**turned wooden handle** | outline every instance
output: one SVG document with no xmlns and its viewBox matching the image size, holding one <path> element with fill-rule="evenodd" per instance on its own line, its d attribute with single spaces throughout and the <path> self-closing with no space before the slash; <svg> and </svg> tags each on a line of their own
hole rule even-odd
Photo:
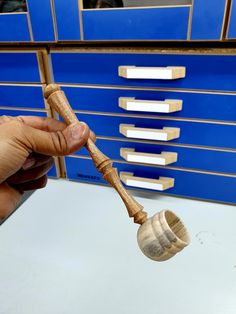
<svg viewBox="0 0 236 314">
<path fill-rule="evenodd" d="M 103 174 L 103 178 L 108 182 L 116 189 L 126 206 L 129 216 L 134 218 L 134 222 L 140 224 L 144 223 L 147 219 L 147 214 L 143 211 L 143 207 L 126 191 L 121 182 L 118 175 L 117 170 L 112 167 L 112 161 L 98 149 L 91 139 L 88 140 L 85 146 L 89 152 L 98 171 Z M 54 109 L 65 121 L 69 125 L 78 122 L 78 118 L 73 111 L 64 93 L 57 84 L 50 84 L 45 88 L 44 95 L 50 107 Z"/>
</svg>

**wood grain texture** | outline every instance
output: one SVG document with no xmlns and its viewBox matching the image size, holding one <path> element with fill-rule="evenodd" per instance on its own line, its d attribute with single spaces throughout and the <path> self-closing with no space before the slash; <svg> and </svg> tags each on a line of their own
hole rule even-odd
<svg viewBox="0 0 236 314">
<path fill-rule="evenodd" d="M 143 210 L 143 206 L 136 202 L 130 194 L 126 191 L 121 182 L 118 175 L 117 170 L 112 167 L 112 161 L 98 149 L 91 139 L 87 140 L 86 147 L 89 152 L 98 171 L 103 174 L 103 178 L 113 186 L 119 194 L 126 206 L 129 216 L 134 218 L 134 222 L 140 224 L 144 223 L 147 218 L 147 214 Z M 57 84 L 50 84 L 45 88 L 44 95 L 47 100 L 49 105 L 62 117 L 68 125 L 79 122 L 71 107 L 64 93 Z"/>
</svg>

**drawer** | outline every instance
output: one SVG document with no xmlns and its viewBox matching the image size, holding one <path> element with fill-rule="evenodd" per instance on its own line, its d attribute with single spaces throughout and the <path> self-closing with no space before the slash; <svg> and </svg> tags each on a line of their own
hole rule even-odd
<svg viewBox="0 0 236 314">
<path fill-rule="evenodd" d="M 108 9 L 104 10 L 100 9 L 94 10 L 83 10 L 82 13 L 84 37 L 85 40 L 186 40 L 188 31 L 188 22 L 190 10 L 190 6 L 165 6 L 167 7 L 141 8 L 136 8 Z"/>
<path fill-rule="evenodd" d="M 45 107 L 43 95 L 42 86 L 38 85 L 39 86 L 33 85 L 1 85 L 0 83 L 0 107 L 31 108 L 45 109 Z"/>
<path fill-rule="evenodd" d="M 121 53 L 109 50 L 105 53 L 96 53 L 72 51 L 59 52 L 53 51 L 51 55 L 52 64 L 55 82 L 60 83 L 64 83 L 102 85 L 147 87 L 188 89 L 195 90 L 205 90 L 236 91 L 236 78 L 234 74 L 236 69 L 236 55 L 217 55 L 217 50 L 210 50 L 212 54 L 196 54 L 187 54 L 180 50 L 179 54 L 166 50 L 166 53 L 131 53 L 124 51 Z M 178 79 L 129 79 L 119 76 L 119 66 L 154 67 L 160 68 L 173 67 L 185 67 L 186 71 L 186 77 Z"/>
<path fill-rule="evenodd" d="M 198 119 L 229 121 L 236 121 L 236 94 L 197 93 L 180 91 L 176 92 L 170 91 L 164 91 L 129 89 L 107 88 L 103 87 L 99 88 L 83 87 L 72 87 L 64 86 L 62 87 L 69 101 L 74 110 L 87 111 L 107 112 L 121 114 L 139 114 L 143 116 L 152 115 L 164 116 L 169 115 L 174 117 Z M 178 101 L 182 102 L 182 110 L 168 113 L 154 112 L 149 109 L 150 112 L 145 112 L 147 106 L 148 109 L 148 104 L 144 104 L 142 107 L 142 112 L 138 106 L 134 111 L 135 105 L 129 110 L 119 107 L 119 102 L 126 97 L 126 99 L 133 98 L 136 102 L 153 101 L 165 102 L 165 100 Z"/>
<path fill-rule="evenodd" d="M 164 128 L 172 128 L 181 130 L 179 138 L 173 139 L 167 142 L 170 142 L 183 144 L 204 146 L 236 149 L 236 124 L 221 124 L 206 122 L 196 122 L 173 120 L 167 120 L 156 118 L 141 118 L 121 116 L 117 116 L 94 114 L 77 113 L 79 120 L 86 122 L 96 134 L 97 136 L 101 136 L 121 138 L 129 138 L 120 133 L 120 125 L 128 125 L 132 132 L 134 132 L 133 125 L 138 128 L 137 133 L 139 133 L 140 129 L 146 129 L 146 133 L 151 132 L 150 138 L 153 138 L 154 129 L 160 130 Z M 144 139 L 143 134 L 138 139 Z M 136 135 L 132 136 L 132 138 L 137 138 Z"/>
<path fill-rule="evenodd" d="M 133 173 L 134 177 L 155 180 L 161 177 L 170 178 L 174 178 L 174 187 L 168 189 L 163 191 L 153 191 L 157 193 L 167 194 L 175 196 L 181 196 L 213 201 L 231 203 L 236 204 L 236 196 L 235 192 L 236 186 L 236 176 L 228 176 L 196 172 L 192 172 L 184 170 L 175 170 L 164 168 L 151 167 L 139 165 L 124 164 L 116 162 L 112 165 L 119 170 L 117 172 L 126 172 Z M 65 159 L 68 179 L 93 183 L 100 184 L 106 184 L 99 173 L 94 166 L 92 160 L 88 159 L 71 157 L 66 157 Z"/>
<path fill-rule="evenodd" d="M 190 147 L 172 146 L 167 144 L 165 145 L 158 143 L 152 143 L 126 141 L 97 138 L 96 145 L 103 153 L 113 160 L 125 161 L 137 164 L 144 163 L 151 166 L 167 166 L 173 168 L 186 168 L 195 170 L 199 170 L 232 174 L 236 174 L 236 152 L 205 149 Z M 82 156 L 90 156 L 84 147 L 75 154 Z"/>
<path fill-rule="evenodd" d="M 0 82 L 35 83 L 41 83 L 40 71 L 37 56 L 38 51 L 32 52 L 28 51 L 20 52 L 7 51 L 5 52 L 0 52 Z"/>
<path fill-rule="evenodd" d="M 54 41 L 55 39 L 54 31 L 52 10 L 50 1 L 43 1 L 27 0 L 27 5 L 23 5 L 17 8 L 17 2 L 13 3 L 13 5 L 9 5 L 11 1 L 5 1 L 5 5 L 1 0 L 0 25 L 0 42 L 28 42 L 32 41 L 36 42 L 47 41 Z"/>
<path fill-rule="evenodd" d="M 226 38 L 229 39 L 236 39 L 236 1 L 234 0 L 232 0 L 231 6 L 229 19 L 228 24 L 229 22 L 228 26 Z"/>
</svg>

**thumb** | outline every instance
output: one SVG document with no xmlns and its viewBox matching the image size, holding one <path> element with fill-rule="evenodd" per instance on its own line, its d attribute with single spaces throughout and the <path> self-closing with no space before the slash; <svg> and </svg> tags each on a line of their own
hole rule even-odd
<svg viewBox="0 0 236 314">
<path fill-rule="evenodd" d="M 89 137 L 90 133 L 89 127 L 85 123 L 80 122 L 72 124 L 63 130 L 55 132 L 48 132 L 40 130 L 27 126 L 25 128 L 30 130 L 26 130 L 25 135 L 27 140 L 25 144 L 26 144 L 29 149 L 35 152 L 47 155 L 56 156 L 61 156 L 68 155 L 78 150 L 85 145 Z"/>
</svg>

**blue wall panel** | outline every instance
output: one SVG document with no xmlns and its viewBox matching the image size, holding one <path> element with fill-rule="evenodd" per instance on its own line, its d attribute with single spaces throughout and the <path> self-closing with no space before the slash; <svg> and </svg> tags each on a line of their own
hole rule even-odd
<svg viewBox="0 0 236 314">
<path fill-rule="evenodd" d="M 28 0 L 27 2 L 30 16 L 31 26 L 32 24 L 33 37 L 34 41 L 40 41 L 38 42 L 49 41 L 53 41 L 55 40 L 52 15 L 50 0 L 39 0 L 41 1 L 33 0 Z"/>
<path fill-rule="evenodd" d="M 78 5 L 79 1 L 77 0 L 70 0 L 70 2 L 62 0 L 54 0 L 55 10 L 57 22 L 58 40 L 65 41 L 76 40 L 80 40 L 80 29 L 79 10 Z"/>
<path fill-rule="evenodd" d="M 236 91 L 236 56 L 228 55 L 210 55 L 204 54 L 200 55 L 174 54 L 152 54 L 108 53 L 59 53 L 53 52 L 51 55 L 55 81 L 59 83 L 66 83 L 110 85 L 133 86 L 158 87 L 209 90 L 217 90 Z M 118 76 L 118 67 L 122 65 L 133 66 L 155 67 L 178 66 L 186 66 L 186 77 L 181 79 L 174 80 L 126 79 Z"/>
<path fill-rule="evenodd" d="M 40 108 L 45 109 L 43 94 L 41 86 L 12 86 L 0 85 L 0 107 L 11 107 L 32 108 Z"/>
<path fill-rule="evenodd" d="M 38 68 L 37 52 L 0 52 L 0 82 L 17 82 L 21 83 L 26 82 L 32 83 L 36 82 L 40 82 L 39 67 Z"/>
<path fill-rule="evenodd" d="M 30 41 L 30 35 L 28 25 L 27 17 L 27 13 L 11 13 L 9 14 L 0 14 L 0 42 L 26 42 Z"/>
<path fill-rule="evenodd" d="M 226 0 L 208 1 L 210 0 L 194 0 L 191 33 L 191 40 L 219 40 L 221 37 L 224 15 Z"/>
<path fill-rule="evenodd" d="M 135 176 L 151 178 L 156 179 L 160 176 L 167 177 L 171 177 L 175 179 L 175 184 L 173 188 L 160 192 L 154 191 L 157 193 L 196 198 L 215 201 L 231 203 L 236 203 L 236 177 L 228 177 L 211 174 L 196 173 L 192 172 L 174 170 L 165 168 L 158 168 L 118 163 L 114 163 L 113 166 L 118 169 L 118 172 L 122 171 L 127 172 L 133 172 Z M 85 159 L 66 157 L 67 176 L 69 179 L 101 184 L 107 183 L 103 180 L 101 175 L 94 166 L 92 161 L 88 159 Z"/>
<path fill-rule="evenodd" d="M 169 7 L 165 8 L 126 9 L 104 10 L 87 10 L 82 12 L 83 19 L 84 39 L 87 40 L 161 40 L 185 40 L 187 39 L 189 7 Z"/>
</svg>

